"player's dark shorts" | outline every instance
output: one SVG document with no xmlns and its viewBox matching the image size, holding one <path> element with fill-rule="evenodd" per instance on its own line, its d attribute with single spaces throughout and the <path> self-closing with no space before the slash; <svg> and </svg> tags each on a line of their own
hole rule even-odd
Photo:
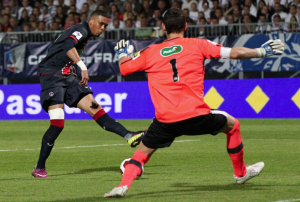
<svg viewBox="0 0 300 202">
<path fill-rule="evenodd" d="M 40 99 L 43 109 L 48 113 L 48 107 L 52 105 L 65 103 L 68 107 L 77 107 L 78 102 L 85 96 L 93 93 L 91 89 L 87 86 L 81 86 L 79 83 L 79 79 L 73 75 L 50 74 L 48 75 L 40 76 L 40 82 L 42 89 L 40 95 Z"/>
<path fill-rule="evenodd" d="M 223 127 L 224 127 L 227 122 L 227 116 L 226 112 L 218 110 L 211 110 L 210 114 L 204 115 L 177 122 L 171 123 L 165 123 L 159 122 L 155 117 L 147 132 L 142 139 L 143 144 L 149 148 L 161 148 L 168 147 L 171 145 L 175 138 L 184 135 L 198 135 L 209 134 L 214 135 L 218 134 Z"/>
</svg>

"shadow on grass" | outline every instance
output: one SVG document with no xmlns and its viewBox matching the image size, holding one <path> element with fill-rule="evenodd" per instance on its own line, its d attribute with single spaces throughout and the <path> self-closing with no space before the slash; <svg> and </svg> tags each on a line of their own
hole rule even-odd
<svg viewBox="0 0 300 202">
<path fill-rule="evenodd" d="M 188 183 L 177 183 L 170 186 L 170 187 L 175 189 L 170 190 L 166 190 L 149 192 L 142 192 L 138 194 L 130 194 L 130 191 L 128 194 L 125 198 L 128 199 L 136 200 L 136 198 L 159 198 L 168 196 L 169 197 L 183 196 L 185 195 L 187 196 L 195 194 L 196 195 L 201 194 L 201 192 L 214 192 L 219 191 L 242 190 L 244 191 L 249 190 L 265 190 L 267 186 L 268 187 L 273 185 L 258 185 L 247 183 L 249 184 L 243 185 L 232 184 L 224 185 L 196 185 Z M 98 196 L 100 197 L 93 197 L 77 198 L 73 199 L 57 200 L 51 202 L 83 202 L 87 201 L 91 202 L 96 201 L 108 201 L 102 196 Z"/>
<path fill-rule="evenodd" d="M 120 167 L 112 166 L 110 167 L 103 167 L 90 169 L 86 169 L 80 170 L 72 173 L 68 173 L 53 175 L 49 175 L 52 176 L 60 176 L 69 175 L 86 174 L 95 172 L 108 171 L 119 173 L 120 173 L 119 168 Z M 149 167 L 156 167 L 169 166 L 167 165 L 154 165 L 150 166 L 146 166 Z M 151 174 L 155 174 L 157 173 L 153 173 Z"/>
</svg>

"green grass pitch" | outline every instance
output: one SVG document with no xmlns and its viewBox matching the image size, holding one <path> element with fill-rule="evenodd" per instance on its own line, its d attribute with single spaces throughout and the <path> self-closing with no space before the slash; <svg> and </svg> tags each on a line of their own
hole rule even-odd
<svg viewBox="0 0 300 202">
<path fill-rule="evenodd" d="M 161 149 L 156 152 L 145 166 L 145 171 L 142 177 L 134 182 L 124 199 L 109 199 L 103 198 L 103 194 L 119 184 L 121 177 L 119 170 L 120 163 L 126 158 L 131 157 L 135 150 L 129 147 L 125 141 L 115 134 L 104 131 L 93 121 L 66 121 L 64 130 L 56 141 L 55 146 L 47 162 L 48 179 L 36 179 L 31 176 L 31 172 L 38 158 L 41 139 L 49 125 L 49 121 L 0 121 L 0 202 L 75 202 L 118 201 L 116 200 L 143 202 L 187 201 L 216 202 L 216 201 L 241 202 L 247 201 L 252 202 L 281 202 L 300 201 L 300 120 L 293 119 L 287 120 L 267 120 L 261 119 L 255 120 L 241 119 L 241 128 L 245 152 L 245 164 L 251 164 L 261 161 L 265 161 L 265 168 L 259 176 L 252 179 L 243 185 L 234 184 L 232 164 L 226 150 L 226 135 L 183 136 L 177 139 L 170 148 Z M 118 120 L 130 130 L 139 130 L 147 128 L 152 120 Z"/>
</svg>

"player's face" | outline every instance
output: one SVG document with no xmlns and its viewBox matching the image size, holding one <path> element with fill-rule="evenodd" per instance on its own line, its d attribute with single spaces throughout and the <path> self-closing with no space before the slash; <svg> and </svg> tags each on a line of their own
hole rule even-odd
<svg viewBox="0 0 300 202">
<path fill-rule="evenodd" d="M 94 18 L 91 18 L 90 23 L 89 23 L 91 31 L 94 36 L 100 36 L 105 30 L 108 24 L 108 18 L 102 16 L 98 16 Z"/>
</svg>

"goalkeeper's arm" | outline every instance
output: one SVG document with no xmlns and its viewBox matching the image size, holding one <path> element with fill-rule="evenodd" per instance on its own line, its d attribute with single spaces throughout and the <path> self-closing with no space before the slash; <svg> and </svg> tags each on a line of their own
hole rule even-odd
<svg viewBox="0 0 300 202">
<path fill-rule="evenodd" d="M 222 58 L 239 59 L 248 59 L 255 58 L 268 57 L 274 55 L 279 55 L 283 53 L 284 48 L 284 44 L 278 39 L 279 40 L 270 40 L 262 45 L 261 48 L 252 49 L 244 47 L 238 47 L 228 48 L 222 47 L 221 50 L 221 56 Z"/>
</svg>

